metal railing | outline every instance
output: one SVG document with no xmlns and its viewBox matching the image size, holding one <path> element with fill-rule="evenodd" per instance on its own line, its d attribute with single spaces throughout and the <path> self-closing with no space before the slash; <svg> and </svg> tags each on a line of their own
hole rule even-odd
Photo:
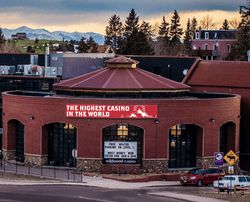
<svg viewBox="0 0 250 202">
<path fill-rule="evenodd" d="M 78 169 L 78 170 L 74 167 L 68 167 L 50 166 L 46 166 L 48 165 L 38 167 L 33 165 L 21 163 L 17 161 L 13 160 L 12 161 L 0 160 L 0 172 L 10 172 L 15 173 L 32 176 L 43 178 L 46 178 L 50 180 L 56 179 L 72 181 L 79 182 L 83 182 L 83 171 Z"/>
</svg>

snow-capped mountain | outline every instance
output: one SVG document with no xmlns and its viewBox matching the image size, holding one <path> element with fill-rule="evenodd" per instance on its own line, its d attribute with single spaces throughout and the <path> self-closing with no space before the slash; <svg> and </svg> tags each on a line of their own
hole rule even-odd
<svg viewBox="0 0 250 202">
<path fill-rule="evenodd" d="M 73 40 L 80 41 L 82 37 L 89 39 L 89 37 L 93 37 L 94 41 L 100 45 L 103 45 L 104 43 L 104 35 L 98 34 L 99 33 L 89 32 L 85 33 L 75 32 L 72 33 L 61 31 L 50 32 L 44 29 L 32 29 L 25 26 L 23 26 L 16 29 L 11 30 L 6 28 L 3 28 L 2 31 L 6 40 L 11 38 L 11 35 L 15 35 L 17 33 L 26 33 L 26 35 L 29 39 L 34 40 L 37 38 L 38 40 L 43 39 L 54 40 L 63 41 L 63 39 L 69 41 L 72 39 Z"/>
</svg>

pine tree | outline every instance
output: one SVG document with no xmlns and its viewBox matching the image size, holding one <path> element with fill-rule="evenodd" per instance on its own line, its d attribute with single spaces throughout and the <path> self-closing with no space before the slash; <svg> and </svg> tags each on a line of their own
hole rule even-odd
<svg viewBox="0 0 250 202">
<path fill-rule="evenodd" d="M 124 36 L 128 36 L 132 34 L 133 33 L 134 33 L 138 32 L 139 28 L 139 22 L 138 24 L 139 18 L 135 12 L 133 8 L 132 8 L 129 14 L 129 15 L 126 20 L 124 26 Z"/>
<path fill-rule="evenodd" d="M 145 34 L 146 34 L 148 40 L 151 41 L 151 40 L 154 35 L 153 31 L 154 32 L 152 29 L 152 26 L 148 24 L 150 23 L 143 21 L 139 28 L 139 31 L 141 31 Z"/>
<path fill-rule="evenodd" d="M 133 8 L 128 16 L 126 22 L 125 20 L 124 33 L 123 38 L 121 39 L 119 43 L 120 51 L 121 54 L 127 54 L 142 55 L 146 55 L 153 54 L 153 49 L 152 51 L 151 45 L 148 39 L 148 37 L 149 31 L 148 33 L 149 24 L 145 23 L 140 28 L 138 22 L 139 18 L 135 12 Z M 146 30 L 143 28 L 147 27 Z"/>
<path fill-rule="evenodd" d="M 193 17 L 193 19 L 191 21 L 191 28 L 190 26 L 191 32 L 191 38 L 194 39 L 195 34 L 198 24 L 198 23 L 195 17 Z"/>
<path fill-rule="evenodd" d="M 79 53 L 87 53 L 90 47 L 89 46 L 85 41 L 86 39 L 83 37 L 82 37 L 79 44 L 79 47 L 77 48 Z"/>
<path fill-rule="evenodd" d="M 160 55 L 166 55 L 166 50 L 169 45 L 169 38 L 170 40 L 169 33 L 169 23 L 166 22 L 165 17 L 164 15 L 163 18 L 161 25 L 159 26 L 159 30 L 158 34 L 159 36 L 157 38 L 157 42 L 159 45 Z"/>
<path fill-rule="evenodd" d="M 171 43 L 172 45 L 179 44 L 180 42 L 181 35 L 183 34 L 182 29 L 183 28 L 178 28 L 182 25 L 179 24 L 180 18 L 176 10 L 175 9 L 174 14 L 171 19 L 171 25 L 170 29 Z"/>
<path fill-rule="evenodd" d="M 222 28 L 225 30 L 229 30 L 229 23 L 227 19 L 225 19 L 223 23 Z"/>
<path fill-rule="evenodd" d="M 192 42 L 191 40 L 192 32 L 190 23 L 190 19 L 188 19 L 187 25 L 187 29 L 185 30 L 184 43 L 186 49 L 189 54 L 191 50 L 191 46 Z"/>
<path fill-rule="evenodd" d="M 106 27 L 106 31 L 105 42 L 106 45 L 110 45 L 116 54 L 119 50 L 119 42 L 121 41 L 122 33 L 122 22 L 120 22 L 120 17 L 115 14 L 113 15 L 112 15 L 109 22 L 109 26 Z"/>
<path fill-rule="evenodd" d="M 239 30 L 236 36 L 237 36 L 237 38 L 236 42 L 233 47 L 232 45 L 231 51 L 228 56 L 229 60 L 241 60 L 246 61 L 248 60 L 247 55 L 247 50 L 250 50 L 250 13 L 248 12 L 241 12 L 241 21 L 239 26 Z"/>
</svg>

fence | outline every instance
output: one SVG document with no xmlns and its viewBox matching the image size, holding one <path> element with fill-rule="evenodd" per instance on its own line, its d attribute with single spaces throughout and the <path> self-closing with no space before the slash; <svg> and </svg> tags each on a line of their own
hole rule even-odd
<svg viewBox="0 0 250 202">
<path fill-rule="evenodd" d="M 234 194 L 249 195 L 250 195 L 250 191 L 249 193 L 250 189 L 250 186 L 239 187 L 236 185 L 234 185 Z M 238 189 L 240 192 L 237 192 Z M 248 191 L 248 193 L 245 192 Z"/>
<path fill-rule="evenodd" d="M 35 176 L 46 177 L 52 179 L 58 179 L 82 182 L 83 180 L 82 170 L 76 170 L 76 168 L 70 167 L 66 167 L 48 166 L 44 166 L 38 167 L 40 168 L 27 164 L 29 165 L 13 160 L 7 161 L 3 160 L 1 161 L 0 159 L 0 171 L 6 171 L 14 173 L 18 173 L 26 175 Z"/>
</svg>

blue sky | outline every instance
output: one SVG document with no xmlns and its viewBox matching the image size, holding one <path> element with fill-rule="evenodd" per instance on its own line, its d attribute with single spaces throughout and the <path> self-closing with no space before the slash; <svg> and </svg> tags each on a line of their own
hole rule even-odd
<svg viewBox="0 0 250 202">
<path fill-rule="evenodd" d="M 236 16 L 238 17 L 239 6 L 246 4 L 246 0 L 194 0 L 129 0 L 106 0 L 104 1 L 96 0 L 17 0 L 0 0 L 0 27 L 5 28 L 13 29 L 24 25 L 33 28 L 44 28 L 50 31 L 54 31 L 58 30 L 72 32 L 77 31 L 81 32 L 94 30 L 93 31 L 105 34 L 105 27 L 108 23 L 110 16 L 116 14 L 120 16 L 123 22 L 132 8 L 134 8 L 140 19 L 150 22 L 150 23 L 159 22 L 163 15 L 171 15 L 175 9 L 179 14 L 184 16 L 185 20 L 190 14 L 190 18 L 197 15 L 203 17 L 199 14 L 204 14 L 209 13 L 215 22 L 220 18 L 228 18 Z M 213 11 L 222 11 L 215 15 L 214 15 Z M 224 14 L 220 16 L 223 12 Z"/>
</svg>

